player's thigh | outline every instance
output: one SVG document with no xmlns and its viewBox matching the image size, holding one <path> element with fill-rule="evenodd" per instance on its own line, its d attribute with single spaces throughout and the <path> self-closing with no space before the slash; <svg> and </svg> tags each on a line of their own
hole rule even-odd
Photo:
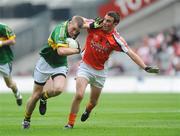
<svg viewBox="0 0 180 136">
<path fill-rule="evenodd" d="M 83 96 L 87 86 L 89 82 L 87 78 L 79 76 L 79 77 L 76 78 L 76 94 L 78 94 L 82 96 Z"/>
<path fill-rule="evenodd" d="M 43 90 L 43 86 L 45 85 L 39 85 L 41 84 L 34 83 L 33 92 L 31 98 L 32 100 L 36 100 L 36 101 L 41 97 Z"/>
<path fill-rule="evenodd" d="M 68 73 L 68 67 L 64 66 L 62 66 L 52 69 L 53 74 L 51 76 L 53 83 L 53 90 L 61 91 L 64 90 L 65 85 L 66 81 L 67 71 Z"/>
<path fill-rule="evenodd" d="M 56 90 L 63 91 L 65 86 L 66 81 L 66 77 L 63 75 L 59 75 L 55 77 L 54 77 L 52 81 L 53 83 L 53 89 Z"/>
<path fill-rule="evenodd" d="M 83 94 L 84 94 L 84 92 L 86 88 L 89 83 L 90 79 L 91 79 L 92 75 L 90 72 L 90 71 L 87 66 L 83 63 L 81 63 L 78 69 L 76 79 L 76 93 Z"/>
<path fill-rule="evenodd" d="M 53 81 L 51 77 L 46 81 L 46 82 L 43 88 L 43 90 L 46 90 L 44 91 L 48 90 L 52 90 L 53 86 Z"/>
<path fill-rule="evenodd" d="M 102 91 L 102 88 L 101 88 L 91 85 L 90 99 L 91 102 L 96 104 L 96 103 L 98 100 Z"/>
<path fill-rule="evenodd" d="M 6 84 L 6 85 L 10 86 L 9 85 L 13 83 L 12 78 L 11 76 L 5 76 L 3 77 Z"/>
</svg>

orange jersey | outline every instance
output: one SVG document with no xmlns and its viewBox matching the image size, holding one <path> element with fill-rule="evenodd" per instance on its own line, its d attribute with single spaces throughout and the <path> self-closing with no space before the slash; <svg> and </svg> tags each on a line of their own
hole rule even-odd
<svg viewBox="0 0 180 136">
<path fill-rule="evenodd" d="M 92 67 L 97 70 L 103 70 L 105 62 L 107 61 L 112 51 L 120 51 L 127 52 L 128 50 L 127 46 L 128 46 L 126 42 L 115 30 L 109 33 L 106 33 L 100 29 L 89 29 L 88 31 L 88 35 L 87 37 L 82 59 L 84 62 Z"/>
</svg>

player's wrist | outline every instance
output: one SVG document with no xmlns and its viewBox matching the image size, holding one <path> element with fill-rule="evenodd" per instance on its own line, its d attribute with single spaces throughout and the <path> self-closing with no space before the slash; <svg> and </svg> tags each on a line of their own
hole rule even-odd
<svg viewBox="0 0 180 136">
<path fill-rule="evenodd" d="M 78 54 L 81 53 L 81 48 L 77 48 L 78 50 Z"/>
<path fill-rule="evenodd" d="M 103 18 L 97 17 L 98 18 L 94 19 L 94 22 L 90 23 L 89 26 L 90 29 L 97 29 L 103 26 L 101 26 L 101 25 L 103 21 Z"/>
<path fill-rule="evenodd" d="M 146 71 L 147 71 L 152 67 L 147 66 L 143 69 Z"/>
<path fill-rule="evenodd" d="M 78 48 L 78 54 L 82 53 L 81 52 L 81 47 L 79 42 L 77 40 L 78 46 L 77 50 Z"/>
<path fill-rule="evenodd" d="M 93 22 L 89 24 L 89 28 L 92 29 L 94 29 L 94 22 Z"/>
</svg>

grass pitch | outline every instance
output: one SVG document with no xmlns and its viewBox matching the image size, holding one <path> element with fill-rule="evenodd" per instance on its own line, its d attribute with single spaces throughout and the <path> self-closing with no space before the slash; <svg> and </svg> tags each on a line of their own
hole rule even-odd
<svg viewBox="0 0 180 136">
<path fill-rule="evenodd" d="M 41 116 L 38 112 L 38 103 L 36 108 L 33 114 L 31 122 L 31 128 L 28 130 L 22 130 L 21 123 L 23 118 L 25 107 L 26 102 L 30 94 L 24 94 L 23 97 L 24 98 L 23 105 L 20 107 L 16 106 L 15 100 L 13 95 L 9 93 L 5 94 L 0 94 L 0 136 L 180 136 L 180 94 L 102 94 L 99 103 L 96 107 L 91 114 L 89 119 L 85 123 L 80 122 L 80 117 L 83 111 L 88 100 L 89 94 L 86 95 L 81 105 L 80 111 L 76 120 L 76 123 L 73 130 L 64 129 L 64 126 L 67 122 L 67 120 L 73 95 L 65 93 L 57 97 L 48 100 L 48 107 L 47 112 L 45 116 Z"/>
</svg>

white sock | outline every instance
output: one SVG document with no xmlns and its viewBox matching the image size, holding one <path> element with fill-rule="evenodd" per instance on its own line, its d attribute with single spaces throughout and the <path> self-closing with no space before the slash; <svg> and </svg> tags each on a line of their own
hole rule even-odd
<svg viewBox="0 0 180 136">
<path fill-rule="evenodd" d="M 14 94 L 16 98 L 20 98 L 21 96 L 20 92 L 18 91 Z"/>
</svg>

